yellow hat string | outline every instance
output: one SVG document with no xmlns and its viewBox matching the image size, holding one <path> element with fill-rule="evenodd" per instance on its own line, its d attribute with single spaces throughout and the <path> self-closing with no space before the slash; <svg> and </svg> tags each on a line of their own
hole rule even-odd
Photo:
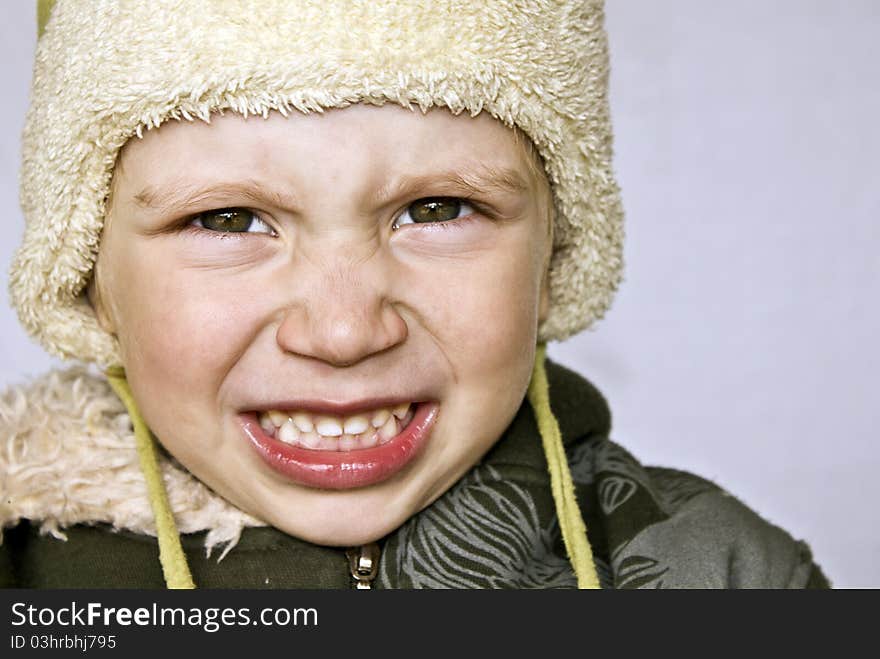
<svg viewBox="0 0 880 659">
<path fill-rule="evenodd" d="M 164 486 L 158 464 L 155 442 L 150 431 L 138 410 L 134 400 L 123 369 L 119 368 L 109 368 L 106 373 L 110 384 L 127 409 L 134 429 L 137 452 L 148 490 L 148 497 L 155 520 L 159 547 L 159 556 L 166 584 L 169 589 L 191 589 L 195 587 L 181 544 L 179 535 Z"/>
<path fill-rule="evenodd" d="M 37 19 L 38 37 L 41 36 L 50 17 L 52 9 L 55 3 L 55 0 L 37 0 Z"/>
<path fill-rule="evenodd" d="M 574 487 L 558 423 L 550 407 L 549 388 L 545 367 L 546 345 L 538 344 L 532 376 L 528 391 L 528 399 L 534 411 L 550 473 L 552 494 L 565 546 L 577 579 L 578 589 L 596 589 L 600 587 L 592 552 L 586 533 L 586 528 L 575 496 Z"/>
</svg>

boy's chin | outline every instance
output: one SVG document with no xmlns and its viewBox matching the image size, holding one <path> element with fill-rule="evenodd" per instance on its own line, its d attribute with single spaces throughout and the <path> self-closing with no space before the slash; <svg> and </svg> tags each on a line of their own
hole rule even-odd
<svg viewBox="0 0 880 659">
<path fill-rule="evenodd" d="M 357 546 L 379 541 L 400 526 L 405 520 L 391 522 L 387 519 L 347 519 L 344 515 L 332 520 L 322 520 L 318 523 L 312 524 L 303 524 L 301 519 L 297 523 L 287 524 L 282 521 L 271 522 L 272 526 L 290 535 L 313 544 L 335 547 L 348 547 Z"/>
<path fill-rule="evenodd" d="M 396 530 L 430 502 L 418 496 L 411 498 L 398 488 L 388 491 L 366 488 L 346 491 L 320 490 L 295 486 L 297 492 L 293 494 L 286 488 L 270 493 L 270 500 L 229 501 L 234 505 L 270 526 L 288 535 L 309 543 L 333 547 L 352 547 L 379 541 Z"/>
</svg>

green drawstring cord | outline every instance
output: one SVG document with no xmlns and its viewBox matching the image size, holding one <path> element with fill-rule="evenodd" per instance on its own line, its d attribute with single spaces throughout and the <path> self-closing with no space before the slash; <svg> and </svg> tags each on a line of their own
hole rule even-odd
<svg viewBox="0 0 880 659">
<path fill-rule="evenodd" d="M 122 368 L 110 368 L 106 373 L 110 384 L 127 409 L 133 425 L 139 462 L 147 484 L 148 496 L 155 520 L 159 545 L 159 556 L 166 584 L 169 589 L 191 589 L 195 587 L 186 559 L 164 486 L 158 464 L 156 448 L 152 435 L 137 408 Z"/>
<path fill-rule="evenodd" d="M 585 526 L 576 498 L 558 423 L 551 410 L 549 400 L 549 387 L 545 369 L 546 345 L 540 344 L 537 348 L 532 378 L 528 390 L 528 399 L 534 411 L 549 469 L 552 493 L 565 546 L 580 589 L 593 589 L 600 587 Z M 155 517 L 160 551 L 160 559 L 167 586 L 172 589 L 190 589 L 195 587 L 180 543 L 180 539 L 160 474 L 153 437 L 137 408 L 122 368 L 110 368 L 106 373 L 112 387 L 127 408 L 133 424 L 140 464 L 147 483 L 149 500 Z"/>
<path fill-rule="evenodd" d="M 37 17 L 38 37 L 42 35 L 46 24 L 50 16 L 55 0 L 37 0 Z"/>
<path fill-rule="evenodd" d="M 552 494 L 565 546 L 577 579 L 578 589 L 596 589 L 600 587 L 592 552 L 586 532 L 586 528 L 578 505 L 558 423 L 550 407 L 549 388 L 545 367 L 546 344 L 538 344 L 533 371 L 527 394 L 535 415 L 550 473 Z"/>
</svg>

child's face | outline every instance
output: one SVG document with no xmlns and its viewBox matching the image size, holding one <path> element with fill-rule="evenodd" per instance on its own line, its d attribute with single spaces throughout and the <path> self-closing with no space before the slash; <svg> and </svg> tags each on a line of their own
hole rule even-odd
<svg viewBox="0 0 880 659">
<path fill-rule="evenodd" d="M 203 482 L 242 509 L 291 534 L 320 544 L 359 544 L 383 536 L 439 496 L 476 463 L 501 435 L 521 404 L 530 377 L 540 314 L 547 301 L 543 283 L 549 251 L 549 189 L 526 149 L 511 130 L 483 114 L 476 118 L 435 110 L 425 115 L 389 105 L 382 107 L 355 106 L 320 114 L 242 118 L 234 113 L 203 122 L 171 122 L 126 145 L 116 169 L 92 298 L 104 326 L 118 336 L 129 381 L 146 421 L 165 448 Z M 400 405 L 403 419 L 382 422 L 388 409 Z M 266 420 L 270 409 L 278 424 L 293 415 L 285 430 Z"/>
</svg>

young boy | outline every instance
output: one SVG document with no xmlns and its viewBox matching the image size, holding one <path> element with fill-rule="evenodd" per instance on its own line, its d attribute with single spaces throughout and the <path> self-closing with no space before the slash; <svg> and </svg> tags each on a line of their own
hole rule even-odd
<svg viewBox="0 0 880 659">
<path fill-rule="evenodd" d="M 29 227 L 10 274 L 13 301 L 25 327 L 53 353 L 101 366 L 105 376 L 77 367 L 3 396 L 2 584 L 21 587 L 596 587 L 799 587 L 828 585 L 806 548 L 706 481 L 677 471 L 643 467 L 608 439 L 610 414 L 599 392 L 577 375 L 544 361 L 543 342 L 568 337 L 602 316 L 621 277 L 622 212 L 610 164 L 606 50 L 601 2 L 198 2 L 133 3 L 57 1 L 39 43 L 31 109 L 25 132 L 22 202 Z"/>
</svg>

